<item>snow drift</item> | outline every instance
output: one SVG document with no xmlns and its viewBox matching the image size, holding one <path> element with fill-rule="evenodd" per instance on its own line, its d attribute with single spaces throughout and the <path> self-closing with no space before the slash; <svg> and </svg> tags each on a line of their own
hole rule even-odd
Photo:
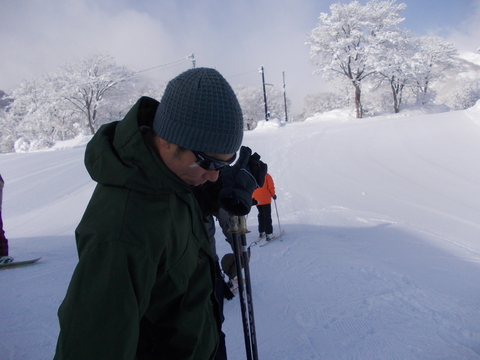
<svg viewBox="0 0 480 360">
<path fill-rule="evenodd" d="M 294 124 L 264 124 L 257 130 L 246 133 L 244 143 L 263 156 L 276 183 L 278 216 L 274 211 L 275 231 L 280 227 L 286 231 L 284 238 L 262 248 L 252 247 L 251 267 L 259 351 L 261 360 L 307 359 L 480 359 L 480 160 L 480 106 L 463 111 L 405 117 L 397 116 L 356 119 L 341 111 Z M 0 299 L 0 352 L 2 359 L 52 359 L 58 333 L 56 311 L 64 295 L 77 259 L 73 233 L 94 187 L 83 165 L 83 148 L 72 143 L 62 150 L 0 155 L 0 171 L 5 180 L 3 216 L 12 256 L 21 259 L 42 256 L 42 260 L 33 266 L 0 271 L 1 292 Z M 233 360 L 245 358 L 239 303 L 237 298 L 225 304 L 225 328 L 229 358 Z M 256 209 L 252 209 L 248 219 L 250 241 L 256 237 Z M 218 232 L 217 247 L 220 256 L 231 249 Z"/>
</svg>

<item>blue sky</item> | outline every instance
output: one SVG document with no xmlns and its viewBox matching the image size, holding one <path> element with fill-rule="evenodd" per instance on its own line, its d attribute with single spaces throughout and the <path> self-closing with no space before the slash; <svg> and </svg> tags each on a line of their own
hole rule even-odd
<svg viewBox="0 0 480 360">
<path fill-rule="evenodd" d="M 403 14 L 405 20 L 403 23 L 403 27 L 412 31 L 417 36 L 432 34 L 447 37 L 449 36 L 451 31 L 458 31 L 467 32 L 470 26 L 475 26 L 474 21 L 477 21 L 477 27 L 480 20 L 480 15 L 479 10 L 480 2 L 469 0 L 411 0 L 402 2 L 408 5 Z M 480 47 L 480 37 L 477 45 Z"/>
<path fill-rule="evenodd" d="M 90 54 L 105 51 L 114 56 L 118 64 L 127 66 L 134 70 L 142 70 L 168 63 L 194 53 L 197 65 L 217 68 L 232 84 L 261 85 L 261 76 L 257 69 L 263 65 L 266 72 L 266 81 L 282 89 L 282 71 L 286 76 L 287 96 L 292 100 L 294 111 L 301 111 L 305 94 L 326 91 L 325 85 L 319 76 L 310 75 L 315 68 L 309 60 L 309 47 L 304 44 L 307 35 L 316 25 L 320 12 L 328 12 L 333 1 L 315 0 L 128 0 L 2 0 L 0 7 L 0 89 L 10 92 L 24 77 L 28 79 L 56 69 L 67 61 L 76 61 Z M 417 35 L 440 35 L 455 44 L 459 50 L 476 51 L 480 46 L 480 0 L 407 0 L 403 26 Z M 166 81 L 192 65 L 186 60 L 166 68 L 160 68 L 147 74 L 160 81 Z"/>
</svg>

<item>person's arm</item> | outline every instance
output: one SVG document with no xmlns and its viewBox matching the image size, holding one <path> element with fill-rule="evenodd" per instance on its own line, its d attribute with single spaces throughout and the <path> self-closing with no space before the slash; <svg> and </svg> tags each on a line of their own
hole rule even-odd
<svg viewBox="0 0 480 360">
<path fill-rule="evenodd" d="M 274 195 L 276 195 L 274 183 L 273 179 L 269 174 L 267 177 L 267 187 L 271 197 L 277 197 Z"/>
</svg>

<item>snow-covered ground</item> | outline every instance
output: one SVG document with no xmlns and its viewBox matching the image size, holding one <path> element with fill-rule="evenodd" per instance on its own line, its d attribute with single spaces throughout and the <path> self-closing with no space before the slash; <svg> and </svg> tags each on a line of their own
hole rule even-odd
<svg viewBox="0 0 480 360">
<path fill-rule="evenodd" d="M 276 183 L 278 197 L 277 204 L 281 228 L 287 232 L 284 238 L 261 248 L 252 246 L 251 266 L 259 352 L 261 360 L 309 359 L 480 359 L 480 102 L 475 108 L 464 111 L 429 114 L 418 112 L 413 116 L 385 116 L 358 120 L 343 112 L 335 112 L 300 123 L 284 124 L 272 121 L 245 135 L 244 143 L 262 155 Z M 26 267 L 0 270 L 0 359 L 43 360 L 53 358 L 58 330 L 56 311 L 64 295 L 77 259 L 73 232 L 95 187 L 83 166 L 84 147 L 71 142 L 61 150 L 0 155 L 0 172 L 5 180 L 3 216 L 12 256 L 19 260 L 41 256 L 39 264 Z M 227 344 L 230 360 L 244 359 L 245 355 L 239 303 L 237 298 L 225 304 Z M 248 221 L 250 241 L 256 237 L 256 209 L 252 209 Z M 230 248 L 219 234 L 217 247 L 220 256 Z M 279 227 L 275 211 L 273 215 L 276 232 Z"/>
</svg>

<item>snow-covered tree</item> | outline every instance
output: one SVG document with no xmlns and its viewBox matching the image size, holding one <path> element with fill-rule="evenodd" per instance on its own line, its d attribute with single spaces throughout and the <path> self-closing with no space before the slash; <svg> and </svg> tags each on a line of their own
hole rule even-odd
<svg viewBox="0 0 480 360">
<path fill-rule="evenodd" d="M 450 98 L 446 104 L 455 110 L 460 110 L 467 109 L 475 105 L 480 98 L 480 77 L 470 79 L 463 79 L 460 84 L 455 87 L 452 92 Z"/>
<path fill-rule="evenodd" d="M 267 86 L 266 89 L 267 105 L 270 119 L 271 118 L 285 119 L 285 100 L 283 92 L 283 89 L 278 88 L 274 86 Z M 291 102 L 287 95 L 286 101 L 287 105 L 287 111 L 291 106 Z"/>
<path fill-rule="evenodd" d="M 263 90 L 262 88 L 242 85 L 235 85 L 233 88 L 241 107 L 244 120 L 244 128 L 247 130 L 251 130 L 255 128 L 259 120 L 265 119 L 265 112 Z M 267 106 L 271 118 L 278 118 L 283 119 L 285 112 L 284 99 L 283 92 L 272 86 L 266 87 Z M 290 101 L 287 97 L 287 109 L 290 105 Z"/>
<path fill-rule="evenodd" d="M 447 42 L 440 37 L 434 36 L 427 36 L 414 39 L 414 53 L 410 61 L 412 68 L 412 72 L 416 86 L 415 91 L 417 100 L 417 104 L 423 105 L 429 102 L 434 98 L 434 94 L 431 90 L 431 87 L 434 82 L 444 78 L 447 71 L 454 68 L 460 64 L 453 57 L 458 54 L 457 50 L 452 43 Z"/>
<path fill-rule="evenodd" d="M 396 37 L 400 30 L 397 26 L 403 20 L 400 16 L 401 11 L 405 10 L 406 4 L 395 5 L 395 0 L 389 1 L 380 1 L 374 0 L 369 2 L 364 6 L 360 5 L 358 1 L 354 1 L 348 4 L 334 4 L 330 6 L 331 15 L 325 13 L 321 13 L 316 27 L 307 38 L 306 44 L 310 46 L 310 58 L 319 68 L 314 73 L 323 75 L 329 80 L 340 77 L 346 77 L 354 87 L 355 93 L 354 97 L 357 118 L 361 118 L 363 114 L 361 99 L 361 84 L 364 79 L 376 73 L 376 63 L 378 56 L 384 53 L 384 44 L 389 41 L 392 37 Z"/>
<path fill-rule="evenodd" d="M 13 103 L 7 107 L 6 114 L 9 126 L 14 128 L 9 141 L 14 143 L 21 137 L 24 144 L 44 144 L 39 146 L 45 146 L 57 140 L 65 140 L 73 137 L 77 135 L 80 127 L 76 126 L 81 120 L 69 103 L 60 95 L 62 91 L 57 82 L 55 76 L 48 74 L 32 80 L 23 80 L 17 89 L 13 92 L 12 96 L 14 99 Z"/>
<path fill-rule="evenodd" d="M 8 141 L 11 144 L 8 146 L 13 146 L 19 137 L 24 139 L 24 143 L 28 144 L 35 139 L 42 140 L 51 138 L 52 128 L 48 117 L 44 116 L 46 109 L 52 102 L 51 91 L 44 87 L 44 77 L 29 81 L 24 79 L 16 90 L 13 92 L 14 102 L 6 108 L 6 116 L 10 131 L 10 135 Z"/>
<path fill-rule="evenodd" d="M 243 116 L 244 123 L 244 127 L 247 131 L 255 128 L 258 121 L 265 117 L 264 102 L 262 89 L 256 87 L 241 85 L 234 85 L 233 88 L 241 107 Z"/>
<path fill-rule="evenodd" d="M 130 85 L 134 73 L 122 66 L 117 66 L 113 58 L 107 54 L 99 54 L 88 57 L 77 63 L 68 64 L 62 67 L 60 72 L 57 77 L 57 81 L 63 89 L 62 97 L 73 105 L 75 109 L 83 114 L 87 126 L 91 134 L 94 134 L 102 122 L 99 122 L 98 114 L 101 106 L 107 94 L 118 95 L 114 92 L 122 92 L 121 87 Z"/>
<path fill-rule="evenodd" d="M 1 140 L 8 144 L 3 147 L 11 149 L 20 138 L 23 149 L 39 147 L 46 147 L 55 141 L 70 139 L 87 130 L 92 135 L 101 124 L 115 120 L 120 120 L 134 101 L 140 96 L 134 89 L 133 73 L 123 67 L 116 66 L 112 57 L 104 54 L 92 56 L 74 64 L 68 64 L 62 67 L 59 71 L 50 73 L 31 80 L 24 80 L 12 94 L 13 102 L 5 108 L 3 120 L 5 124 L 1 133 Z"/>
<path fill-rule="evenodd" d="M 125 83 L 109 92 L 102 101 L 97 114 L 97 126 L 114 121 L 118 121 L 121 120 L 140 97 L 146 96 L 160 101 L 162 97 L 167 84 L 167 82 L 162 82 L 154 81 L 149 78 L 135 76 L 134 78 L 129 78 Z"/>
<path fill-rule="evenodd" d="M 302 112 L 301 118 L 305 119 L 315 114 L 330 111 L 336 109 L 341 109 L 349 106 L 348 100 L 342 95 L 338 93 L 328 92 L 319 92 L 321 93 L 309 94 L 304 98 L 303 114 Z"/>
<path fill-rule="evenodd" d="M 5 110 L 13 101 L 3 90 L 0 90 L 0 153 L 7 152 L 11 152 L 13 143 L 12 140 L 13 138 L 12 133 L 14 133 L 14 128 L 7 119 L 7 114 Z"/>
<path fill-rule="evenodd" d="M 0 153 L 9 152 L 13 151 L 13 142 L 15 131 L 14 127 L 9 123 L 8 119 L 4 108 L 0 108 Z"/>
<path fill-rule="evenodd" d="M 412 72 L 411 59 L 414 55 L 413 39 L 409 33 L 400 31 L 383 43 L 383 50 L 377 58 L 376 69 L 381 81 L 386 81 L 391 91 L 394 113 L 398 113 L 403 102 L 403 98 L 404 90 L 414 83 L 414 77 Z"/>
</svg>

